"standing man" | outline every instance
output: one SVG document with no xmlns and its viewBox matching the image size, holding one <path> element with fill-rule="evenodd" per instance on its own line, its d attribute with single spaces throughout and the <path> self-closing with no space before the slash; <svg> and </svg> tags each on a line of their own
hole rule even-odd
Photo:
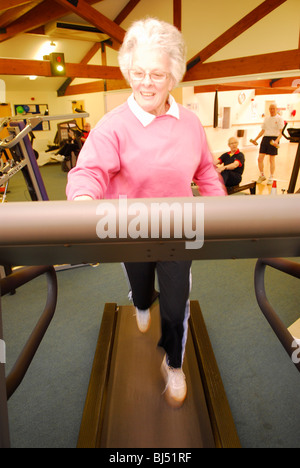
<svg viewBox="0 0 300 468">
<path fill-rule="evenodd" d="M 282 136 L 282 131 L 284 127 L 284 121 L 278 114 L 277 108 L 276 104 L 271 104 L 269 108 L 270 116 L 265 118 L 262 126 L 262 130 L 254 140 L 249 140 L 255 145 L 257 145 L 257 141 L 262 135 L 263 137 L 260 147 L 258 159 L 258 165 L 260 173 L 257 183 L 261 183 L 266 180 L 264 172 L 264 159 L 266 155 L 269 155 L 270 165 L 270 176 L 267 182 L 268 185 L 272 185 L 274 177 L 275 169 L 275 156 L 278 154 L 279 142 Z"/>
</svg>

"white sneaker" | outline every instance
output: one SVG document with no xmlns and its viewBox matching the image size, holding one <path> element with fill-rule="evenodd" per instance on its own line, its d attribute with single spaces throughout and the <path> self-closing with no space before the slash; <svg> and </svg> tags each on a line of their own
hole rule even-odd
<svg viewBox="0 0 300 468">
<path fill-rule="evenodd" d="M 185 376 L 181 368 L 173 368 L 168 365 L 165 356 L 161 366 L 161 371 L 165 381 L 166 385 L 164 393 L 166 398 L 169 405 L 175 408 L 179 408 L 183 403 L 186 397 L 187 393 L 187 388 Z"/>
<path fill-rule="evenodd" d="M 267 185 L 272 185 L 274 180 L 273 177 L 270 176 L 267 181 Z"/>
<path fill-rule="evenodd" d="M 150 311 L 149 309 L 145 310 L 141 310 L 137 308 L 136 309 L 136 319 L 138 328 L 142 333 L 146 333 L 148 330 L 149 329 L 151 320 Z"/>
<path fill-rule="evenodd" d="M 257 183 L 259 184 L 266 180 L 266 177 L 263 175 L 262 175 L 258 178 Z"/>
</svg>

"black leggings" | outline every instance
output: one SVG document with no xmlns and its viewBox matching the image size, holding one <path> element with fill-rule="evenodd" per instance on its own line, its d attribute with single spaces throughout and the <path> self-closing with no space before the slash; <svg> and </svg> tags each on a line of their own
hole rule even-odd
<svg viewBox="0 0 300 468">
<path fill-rule="evenodd" d="M 134 305 L 141 310 L 145 310 L 149 308 L 153 302 L 155 283 L 155 270 L 157 273 L 159 288 L 160 313 L 161 317 L 161 338 L 158 344 L 166 351 L 168 358 L 169 365 L 174 368 L 178 368 L 182 366 L 188 329 L 190 281 L 191 261 L 181 261 L 177 262 L 157 262 L 135 263 L 124 263 L 128 277 L 132 292 L 132 297 Z"/>
</svg>

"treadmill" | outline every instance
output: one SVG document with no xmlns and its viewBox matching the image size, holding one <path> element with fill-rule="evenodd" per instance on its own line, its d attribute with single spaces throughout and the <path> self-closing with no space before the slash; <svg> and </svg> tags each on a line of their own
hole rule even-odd
<svg viewBox="0 0 300 468">
<path fill-rule="evenodd" d="M 274 197 L 198 197 L 176 200 L 182 206 L 186 202 L 205 205 L 205 241 L 202 248 L 186 249 L 186 238 L 162 237 L 145 239 L 121 238 L 99 238 L 96 231 L 101 206 L 107 207 L 106 201 L 66 202 L 68 201 L 0 204 L 1 225 L 0 264 L 23 265 L 27 267 L 0 280 L 1 295 L 6 294 L 38 275 L 46 273 L 48 277 L 48 297 L 44 313 L 13 369 L 13 375 L 5 376 L 5 363 L 0 362 L 0 447 L 10 446 L 7 401 L 21 382 L 54 313 L 57 291 L 55 269 L 42 266 L 60 263 L 100 262 L 148 261 L 190 259 L 196 260 L 229 258 L 296 257 L 300 256 L 300 223 L 298 195 L 280 196 Z M 170 408 L 164 399 L 164 384 L 160 372 L 162 356 L 156 347 L 160 333 L 159 304 L 153 303 L 151 329 L 144 335 L 137 330 L 134 307 L 107 303 L 103 315 L 77 444 L 78 448 L 88 447 L 113 448 L 150 448 L 240 447 L 240 443 L 211 344 L 198 302 L 192 300 L 184 367 L 188 388 L 187 398 L 181 409 Z M 122 220 L 128 218 L 131 200 L 127 207 L 115 200 L 110 200 L 111 208 Z M 2 326 L 0 301 L 0 340 L 4 340 Z M 147 199 L 143 202 L 151 208 L 151 200 Z M 169 199 L 170 207 L 175 200 Z"/>
<path fill-rule="evenodd" d="M 189 323 L 189 331 L 183 368 L 187 379 L 188 394 L 183 406 L 177 409 L 170 407 L 164 397 L 164 382 L 159 370 L 164 355 L 157 347 L 160 331 L 159 303 L 151 308 L 151 329 L 145 334 L 140 333 L 136 324 L 134 306 L 119 306 L 114 303 L 106 303 L 103 315 L 78 441 L 77 448 L 240 448 L 240 443 L 224 388 L 198 301 L 191 301 L 191 313 Z"/>
</svg>

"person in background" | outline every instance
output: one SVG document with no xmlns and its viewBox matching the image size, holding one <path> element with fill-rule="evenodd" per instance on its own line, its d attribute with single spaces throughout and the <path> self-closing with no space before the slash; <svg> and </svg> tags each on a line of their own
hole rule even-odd
<svg viewBox="0 0 300 468">
<path fill-rule="evenodd" d="M 65 160 L 68 161 L 72 158 L 71 157 L 72 152 L 79 154 L 80 148 L 81 150 L 80 136 L 80 132 L 76 130 L 72 129 L 69 129 L 68 134 L 68 140 L 64 141 L 63 145 L 57 150 L 56 154 L 59 154 L 60 156 L 64 156 Z"/>
<path fill-rule="evenodd" d="M 257 183 L 261 183 L 267 179 L 264 172 L 264 159 L 266 155 L 269 155 L 270 167 L 270 176 L 267 181 L 267 185 L 272 185 L 274 179 L 275 169 L 275 158 L 278 153 L 279 143 L 282 136 L 282 131 L 284 127 L 284 120 L 279 116 L 276 104 L 271 104 L 269 107 L 270 116 L 265 118 L 262 126 L 262 130 L 255 139 L 251 139 L 250 142 L 256 145 L 259 138 L 263 136 L 259 151 L 258 161 L 258 165 L 260 173 Z"/>
<path fill-rule="evenodd" d="M 69 200 L 80 200 L 127 197 L 140 198 L 192 197 L 191 181 L 195 181 L 202 196 L 224 196 L 226 191 L 214 166 L 212 157 L 208 147 L 204 130 L 197 116 L 177 103 L 169 92 L 181 81 L 186 69 L 186 47 L 181 33 L 173 25 L 151 18 L 134 22 L 127 32 L 119 53 L 119 62 L 122 73 L 132 89 L 132 93 L 126 102 L 105 115 L 91 131 L 78 159 L 77 166 L 68 174 L 67 195 Z M 189 296 L 191 285 L 191 261 L 130 262 L 124 264 L 130 285 L 139 330 L 144 333 L 149 329 L 151 317 L 150 310 L 154 295 L 155 271 L 158 277 L 161 324 L 161 337 L 158 344 L 165 352 L 161 368 L 166 387 L 164 394 L 168 402 L 175 407 L 181 406 L 187 395 L 186 379 L 182 367 L 185 351 L 189 313 Z"/>
<path fill-rule="evenodd" d="M 89 133 L 90 133 L 91 127 L 90 123 L 85 123 L 84 125 L 84 129 L 83 133 L 81 137 L 81 141 L 82 145 L 83 145 L 88 137 Z"/>
<path fill-rule="evenodd" d="M 238 141 L 235 137 L 231 137 L 228 141 L 228 145 L 230 149 L 230 151 L 222 155 L 218 158 L 218 162 L 216 166 L 218 171 L 222 176 L 226 187 L 231 187 L 239 185 L 242 179 L 242 176 L 244 169 L 245 158 L 243 153 L 238 149 Z"/>
</svg>

